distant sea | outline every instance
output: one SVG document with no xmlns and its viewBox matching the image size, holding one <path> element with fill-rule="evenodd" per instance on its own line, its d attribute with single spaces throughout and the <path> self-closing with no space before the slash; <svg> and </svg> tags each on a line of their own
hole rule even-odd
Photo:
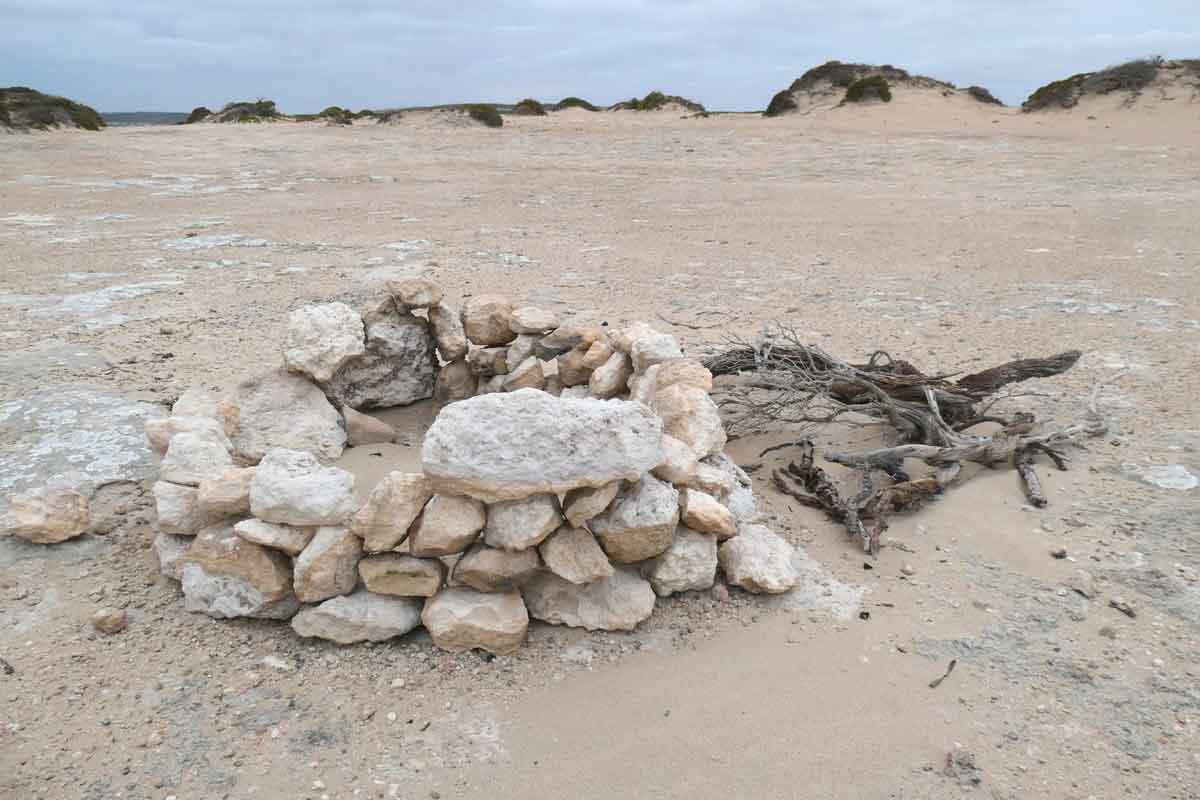
<svg viewBox="0 0 1200 800">
<path fill-rule="evenodd" d="M 187 119 L 189 113 L 165 112 L 102 112 L 101 115 L 106 124 L 110 126 L 157 125 L 172 125 L 182 122 Z"/>
</svg>

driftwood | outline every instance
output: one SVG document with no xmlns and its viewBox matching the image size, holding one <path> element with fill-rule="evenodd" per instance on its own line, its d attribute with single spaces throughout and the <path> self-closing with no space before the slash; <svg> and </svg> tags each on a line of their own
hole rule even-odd
<svg viewBox="0 0 1200 800">
<path fill-rule="evenodd" d="M 877 553 L 890 513 L 915 510 L 948 489 L 959 476 L 964 461 L 987 466 L 1007 465 L 1016 469 L 1029 502 L 1042 508 L 1047 502 L 1033 464 L 1037 454 L 1047 455 L 1059 469 L 1067 468 L 1063 447 L 1084 437 L 1100 435 L 1107 430 L 1095 407 L 1094 392 L 1086 421 L 1055 429 L 1043 429 L 1031 413 L 1019 412 L 1006 417 L 991 413 L 1001 389 L 1029 379 L 1051 377 L 1070 369 L 1079 359 L 1080 351 L 1069 351 L 1046 358 L 1016 360 L 958 378 L 944 374 L 926 375 L 912 364 L 879 350 L 863 365 L 844 362 L 816 347 L 803 344 L 792 329 L 777 327 L 755 344 L 736 341 L 704 362 L 714 376 L 740 376 L 721 400 L 734 429 L 772 423 L 798 424 L 804 428 L 826 423 L 883 424 L 891 429 L 897 444 L 861 453 L 824 452 L 824 460 L 853 468 L 859 477 L 859 490 L 849 498 L 815 462 L 813 442 L 805 437 L 794 444 L 799 457 L 771 474 L 776 489 L 806 505 L 824 510 L 870 553 Z M 912 479 L 904 467 L 906 459 L 917 459 L 934 468 L 932 475 Z M 1001 429 L 989 435 L 966 432 L 981 423 L 1000 424 Z"/>
</svg>

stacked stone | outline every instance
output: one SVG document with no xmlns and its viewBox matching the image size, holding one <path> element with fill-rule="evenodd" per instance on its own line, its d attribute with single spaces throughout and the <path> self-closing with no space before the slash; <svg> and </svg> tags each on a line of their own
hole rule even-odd
<svg viewBox="0 0 1200 800">
<path fill-rule="evenodd" d="M 399 637 L 422 623 L 442 649 L 512 653 L 524 639 L 530 618 L 594 630 L 630 630 L 651 615 L 657 597 L 710 588 L 720 566 L 728 582 L 753 592 L 784 592 L 797 582 L 790 546 L 758 521 L 750 480 L 723 452 L 726 437 L 710 393 L 713 378 L 700 362 L 685 358 L 676 339 L 639 323 L 614 333 L 601 326 L 566 326 L 540 308 L 516 308 L 495 295 L 470 298 L 458 315 L 443 302 L 441 290 L 423 280 L 395 284 L 383 304 L 361 315 L 341 303 L 300 308 L 290 317 L 284 356 L 288 370 L 251 379 L 222 401 L 200 389 L 183 395 L 170 418 L 148 424 L 147 435 L 164 458 L 155 490 L 161 530 L 155 543 L 166 574 L 181 581 L 187 609 L 219 617 L 245 616 L 289 620 L 297 633 L 344 643 Z M 358 410 L 430 396 L 445 403 L 423 442 L 421 473 L 391 472 L 358 504 L 352 474 L 331 465 L 346 445 L 345 426 L 362 426 Z"/>
</svg>

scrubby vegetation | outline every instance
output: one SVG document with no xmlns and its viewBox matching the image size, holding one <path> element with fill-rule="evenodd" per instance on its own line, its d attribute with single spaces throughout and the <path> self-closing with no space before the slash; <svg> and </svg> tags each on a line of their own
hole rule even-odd
<svg viewBox="0 0 1200 800">
<path fill-rule="evenodd" d="M 463 108 L 471 118 L 489 127 L 498 128 L 503 125 L 503 120 L 499 112 L 495 106 L 490 104 L 469 104 Z"/>
<path fill-rule="evenodd" d="M 877 76 L 892 83 L 910 82 L 924 86 L 951 89 L 955 88 L 953 84 L 926 76 L 913 74 L 889 64 L 877 65 L 858 63 L 845 63 L 833 60 L 809 70 L 791 84 L 788 91 L 793 92 L 814 88 L 826 82 L 837 88 L 847 89 L 857 81 L 867 77 Z"/>
<path fill-rule="evenodd" d="M 797 109 L 798 106 L 790 90 L 783 90 L 774 95 L 763 114 L 766 117 L 773 117 Z"/>
<path fill-rule="evenodd" d="M 517 103 L 513 109 L 513 113 L 519 115 L 542 116 L 546 116 L 548 112 L 542 103 L 532 98 L 526 98 Z"/>
<path fill-rule="evenodd" d="M 63 126 L 76 127 L 92 131 L 98 131 L 105 127 L 104 120 L 96 110 L 63 97 L 47 95 L 27 87 L 0 88 L 0 127 L 22 130 L 30 129 L 43 130 Z"/>
<path fill-rule="evenodd" d="M 1131 99 L 1137 97 L 1145 87 L 1155 80 L 1165 61 L 1160 55 L 1134 60 L 1108 67 L 1098 72 L 1081 73 L 1047 84 L 1035 90 L 1023 104 L 1022 109 L 1027 112 L 1051 108 L 1073 108 L 1085 95 L 1103 95 L 1118 91 L 1128 92 Z"/>
<path fill-rule="evenodd" d="M 595 105 L 582 98 L 574 96 L 569 96 L 561 100 L 554 106 L 554 110 L 559 111 L 569 108 L 577 107 L 582 108 L 588 111 L 595 112 L 599 110 Z"/>
<path fill-rule="evenodd" d="M 887 80 L 882 75 L 873 75 L 853 81 L 847 88 L 843 102 L 856 103 L 876 99 L 886 102 L 890 102 L 892 98 L 890 87 Z"/>
<path fill-rule="evenodd" d="M 284 119 L 284 115 L 277 111 L 275 102 L 261 98 L 253 102 L 241 101 L 228 103 L 218 112 L 212 115 L 214 122 L 255 123 L 272 122 Z"/>
<path fill-rule="evenodd" d="M 193 109 L 187 117 L 181 124 L 193 124 L 201 122 L 211 116 L 213 112 L 206 107 L 202 106 Z"/>
<path fill-rule="evenodd" d="M 967 88 L 967 92 L 970 97 L 982 103 L 996 105 L 1003 105 L 1002 101 L 997 98 L 987 89 L 983 87 L 974 85 Z"/>
<path fill-rule="evenodd" d="M 640 99 L 636 97 L 616 104 L 611 108 L 615 110 L 653 111 L 661 109 L 671 104 L 676 104 L 690 111 L 698 113 L 705 113 L 705 109 L 702 104 L 680 96 L 668 95 L 658 90 L 654 90 L 648 93 L 645 97 Z"/>
<path fill-rule="evenodd" d="M 343 125 L 351 125 L 356 116 L 347 109 L 336 106 L 331 106 L 322 110 L 316 117 L 330 122 Z"/>
</svg>

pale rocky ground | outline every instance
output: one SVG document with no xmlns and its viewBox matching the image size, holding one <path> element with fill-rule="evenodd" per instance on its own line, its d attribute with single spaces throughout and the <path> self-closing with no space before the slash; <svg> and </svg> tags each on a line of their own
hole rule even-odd
<svg viewBox="0 0 1200 800">
<path fill-rule="evenodd" d="M 501 131 L 424 122 L 345 129 L 303 125 L 136 128 L 0 138 L 0 493 L 24 488 L 71 464 L 99 482 L 152 474 L 146 460 L 128 460 L 144 419 L 195 382 L 218 386 L 277 362 L 287 312 L 317 299 L 362 299 L 389 279 L 424 273 L 447 288 L 450 302 L 487 291 L 558 309 L 589 309 L 610 325 L 643 318 L 678 337 L 693 356 L 728 334 L 754 335 L 763 320 L 786 320 L 824 348 L 857 359 L 881 347 L 931 370 L 976 369 L 1015 357 L 1082 348 L 1082 362 L 1066 376 L 1022 387 L 1045 395 L 1009 401 L 1063 423 L 1081 416 L 1094 386 L 1113 433 L 1074 452 L 1071 472 L 1040 470 L 1052 503 L 1043 511 L 1026 510 L 1013 472 L 979 474 L 919 514 L 896 520 L 879 559 L 867 560 L 833 523 L 773 492 L 765 478 L 787 452 L 768 455 L 755 486 L 776 530 L 812 556 L 810 581 L 786 598 L 674 596 L 629 635 L 534 626 L 525 647 L 509 658 L 440 652 L 421 633 L 389 644 L 345 648 L 297 638 L 284 623 L 214 620 L 184 611 L 176 586 L 156 573 L 148 491 L 105 488 L 92 503 L 107 533 L 50 548 L 0 541 L 0 796 L 19 798 L 687 797 L 1188 798 L 1200 794 L 1200 543 L 1200 423 L 1193 400 L 1200 392 L 1200 152 L 1195 111 L 1157 111 L 1149 121 L 1115 109 L 1035 116 L 916 100 L 782 120 L 574 112 L 509 120 Z M 347 454 L 365 485 L 384 462 L 411 466 L 430 412 L 424 405 L 403 421 L 410 442 Z M 790 432 L 770 431 L 733 442 L 729 450 L 744 465 Z M 88 620 L 104 605 L 128 610 L 129 628 L 111 636 L 94 631 Z M 969 754 L 979 772 L 945 775 L 947 753 Z M 1091 573 L 1093 601 L 1068 588 L 1081 568 Z M 958 667 L 936 690 L 928 687 L 954 657 Z M 1108 606 L 1118 595 L 1137 611 L 1132 619 Z"/>
</svg>

